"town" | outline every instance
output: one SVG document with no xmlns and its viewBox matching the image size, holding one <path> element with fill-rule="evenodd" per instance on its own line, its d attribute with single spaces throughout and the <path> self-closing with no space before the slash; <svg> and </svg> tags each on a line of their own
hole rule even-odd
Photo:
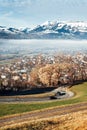
<svg viewBox="0 0 87 130">
<path fill-rule="evenodd" d="M 82 82 L 87 80 L 87 54 L 83 54 L 79 53 L 75 55 L 68 55 L 60 54 L 52 56 L 45 55 L 41 54 L 34 56 L 24 56 L 19 58 L 12 63 L 1 65 L 0 66 L 0 91 L 9 90 L 15 91 L 26 90 L 28 89 L 29 90 L 33 88 L 48 87 L 57 87 L 61 85 L 69 85 L 71 86 L 76 83 Z"/>
</svg>

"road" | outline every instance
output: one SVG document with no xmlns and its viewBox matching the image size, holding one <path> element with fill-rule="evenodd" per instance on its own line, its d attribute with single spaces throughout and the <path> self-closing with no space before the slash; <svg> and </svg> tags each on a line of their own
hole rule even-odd
<svg viewBox="0 0 87 130">
<path fill-rule="evenodd" d="M 28 112 L 26 113 L 13 116 L 6 117 L 0 118 L 0 128 L 4 127 L 2 126 L 7 126 L 18 123 L 21 123 L 25 121 L 32 121 L 33 120 L 46 118 L 51 117 L 63 115 L 70 113 L 77 112 L 78 111 L 87 110 L 87 102 L 85 103 L 81 103 L 67 106 L 57 107 L 43 110 L 32 112 Z"/>
<path fill-rule="evenodd" d="M 30 97 L 26 96 L 25 97 L 21 96 L 0 96 L 0 103 L 10 103 L 23 102 L 42 102 L 40 101 L 44 102 L 42 101 L 47 101 L 51 100 L 50 96 L 38 97 L 32 97 L 34 96 Z M 66 88 L 60 87 L 56 89 L 54 89 L 54 90 L 49 93 L 51 93 L 55 95 L 56 93 L 60 91 L 61 93 L 61 91 L 65 91 L 66 93 L 66 94 L 61 96 L 57 95 L 56 98 L 57 96 L 57 100 L 66 99 L 71 97 L 74 96 L 74 93 L 70 91 L 67 91 Z"/>
</svg>

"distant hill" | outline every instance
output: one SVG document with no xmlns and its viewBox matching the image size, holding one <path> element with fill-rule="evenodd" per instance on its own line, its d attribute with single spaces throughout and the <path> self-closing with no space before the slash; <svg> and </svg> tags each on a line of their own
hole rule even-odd
<svg viewBox="0 0 87 130">
<path fill-rule="evenodd" d="M 60 22 L 56 21 L 52 22 L 50 21 L 48 21 L 44 23 L 40 25 L 39 25 L 32 29 L 28 28 L 24 28 L 18 29 L 11 27 L 8 28 L 4 26 L 0 26 L 0 38 L 3 39 L 87 39 L 87 22 L 79 22 L 81 21 L 77 22 L 79 21 L 75 22 Z"/>
</svg>

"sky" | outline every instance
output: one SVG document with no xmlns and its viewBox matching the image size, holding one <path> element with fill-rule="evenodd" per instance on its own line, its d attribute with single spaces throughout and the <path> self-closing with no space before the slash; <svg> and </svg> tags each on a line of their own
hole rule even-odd
<svg viewBox="0 0 87 130">
<path fill-rule="evenodd" d="M 87 21 L 87 0 L 0 0 L 0 24 L 1 26 L 5 26 L 19 27 L 27 27 L 31 28 L 35 26 L 43 23 L 47 21 L 57 21 L 55 20 L 64 21 Z"/>
</svg>

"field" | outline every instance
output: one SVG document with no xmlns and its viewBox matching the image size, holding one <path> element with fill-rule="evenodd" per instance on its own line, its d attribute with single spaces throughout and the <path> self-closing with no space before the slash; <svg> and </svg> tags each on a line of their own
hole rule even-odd
<svg viewBox="0 0 87 130">
<path fill-rule="evenodd" d="M 65 100 L 60 100 L 60 101 L 58 100 L 46 102 L 41 103 L 43 102 L 35 103 L 17 103 L 11 104 L 13 103 L 9 104 L 10 103 L 6 104 L 4 103 L 0 104 L 0 114 L 1 118 L 3 116 L 7 116 L 9 115 L 22 113 L 27 112 L 38 110 L 45 109 L 43 108 L 48 108 L 58 106 L 67 105 L 83 102 L 87 102 L 87 82 L 84 83 L 79 85 L 76 85 L 69 89 L 75 93 L 75 96 L 72 98 Z"/>
<path fill-rule="evenodd" d="M 20 124 L 21 123 L 17 123 L 14 125 L 9 126 L 11 127 L 7 126 L 2 128 L 1 130 L 4 130 L 2 129 L 7 130 L 87 130 L 87 124 L 86 126 L 87 120 L 87 111 L 81 111 L 73 113 L 72 113 L 61 116 L 58 116 L 44 119 L 40 119 L 35 121 L 29 122 L 28 120 Z"/>
<path fill-rule="evenodd" d="M 84 83 L 79 85 L 76 85 L 69 89 L 75 93 L 74 97 L 70 98 L 71 99 L 61 100 L 60 101 L 58 100 L 45 102 L 33 103 L 14 103 L 16 104 L 8 103 L 9 104 L 1 103 L 0 106 L 0 130 L 39 130 L 52 130 L 50 129 L 57 130 L 87 130 L 86 121 L 87 123 L 87 82 Z"/>
</svg>

